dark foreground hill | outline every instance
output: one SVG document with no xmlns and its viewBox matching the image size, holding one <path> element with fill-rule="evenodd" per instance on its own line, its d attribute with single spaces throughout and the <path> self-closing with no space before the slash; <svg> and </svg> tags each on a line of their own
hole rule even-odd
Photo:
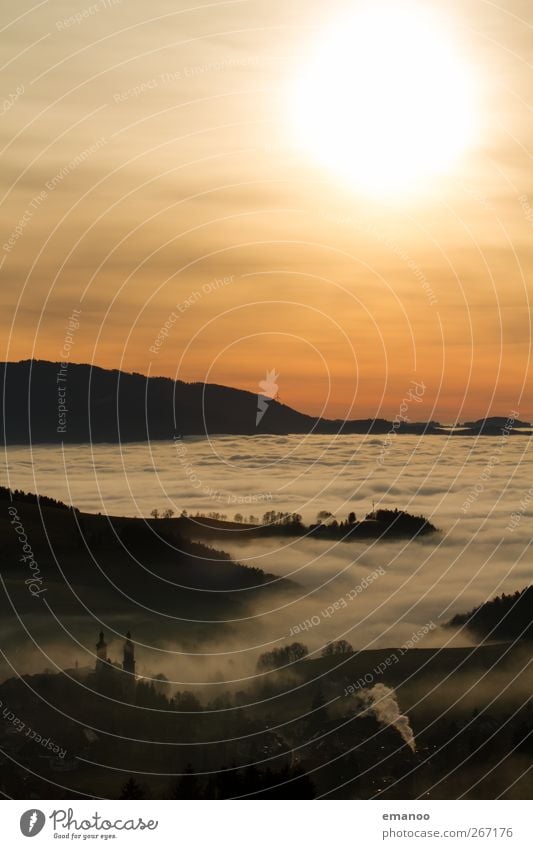
<svg viewBox="0 0 533 849">
<path fill-rule="evenodd" d="M 446 799 L 531 798 L 532 714 L 525 671 L 531 662 L 525 647 L 501 645 L 467 648 L 416 649 L 390 648 L 300 661 L 285 672 L 262 675 L 227 689 L 200 688 L 193 692 L 168 686 L 161 690 L 157 679 L 139 679 L 126 697 L 110 700 L 106 683 L 94 669 L 68 668 L 61 672 L 11 678 L 0 685 L 0 700 L 9 708 L 0 715 L 0 746 L 6 757 L 0 760 L 0 783 L 5 793 L 14 798 L 80 798 L 97 794 L 101 798 L 227 799 L 231 798 Z M 53 757 L 48 754 L 50 742 L 59 752 Z M 117 687 L 122 674 L 116 670 Z"/>
</svg>

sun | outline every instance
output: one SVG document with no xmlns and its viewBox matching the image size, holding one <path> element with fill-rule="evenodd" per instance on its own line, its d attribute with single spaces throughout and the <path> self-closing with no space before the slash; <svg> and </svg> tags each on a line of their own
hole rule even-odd
<svg viewBox="0 0 533 849">
<path fill-rule="evenodd" d="M 408 2 L 369 0 L 341 18 L 322 36 L 320 44 L 297 78 L 290 95 L 290 123 L 298 146 L 305 149 L 316 161 L 328 167 L 357 189 L 373 194 L 395 195 L 421 191 L 434 178 L 450 171 L 475 142 L 478 125 L 476 114 L 476 86 L 473 72 L 460 54 L 460 46 L 447 23 L 423 7 Z"/>
</svg>

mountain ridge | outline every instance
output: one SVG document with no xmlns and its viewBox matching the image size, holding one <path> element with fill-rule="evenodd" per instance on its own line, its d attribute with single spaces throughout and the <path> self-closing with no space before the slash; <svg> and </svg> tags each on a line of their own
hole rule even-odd
<svg viewBox="0 0 533 849">
<path fill-rule="evenodd" d="M 449 430 L 434 422 L 409 422 L 372 418 L 347 420 L 316 417 L 298 411 L 276 400 L 247 391 L 216 384 L 182 381 L 163 376 L 150 376 L 81 363 L 28 360 L 0 363 L 3 403 L 0 412 L 0 441 L 4 444 L 118 443 L 169 440 L 183 436 L 230 435 L 345 434 L 458 434 L 469 435 L 495 431 L 488 418 L 483 425 L 465 430 Z M 258 399 L 262 401 L 263 412 L 258 422 Z"/>
</svg>

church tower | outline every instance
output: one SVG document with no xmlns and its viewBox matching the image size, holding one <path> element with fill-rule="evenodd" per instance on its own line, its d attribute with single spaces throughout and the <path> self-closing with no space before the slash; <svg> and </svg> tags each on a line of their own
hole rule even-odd
<svg viewBox="0 0 533 849">
<path fill-rule="evenodd" d="M 128 631 L 124 645 L 123 656 L 123 662 L 122 667 L 124 672 L 130 674 L 133 682 L 135 679 L 135 665 L 134 646 L 131 637 L 131 633 Z"/>
<path fill-rule="evenodd" d="M 97 656 L 96 665 L 96 670 L 97 672 L 102 670 L 104 664 L 107 664 L 108 660 L 107 655 L 107 644 L 104 639 L 103 631 L 101 631 L 99 635 L 99 640 L 96 646 L 96 652 Z"/>
<path fill-rule="evenodd" d="M 132 703 L 135 701 L 136 686 L 134 645 L 131 639 L 131 633 L 128 631 L 124 645 L 123 654 L 123 660 L 122 667 L 123 673 L 122 690 L 123 698 Z"/>
</svg>

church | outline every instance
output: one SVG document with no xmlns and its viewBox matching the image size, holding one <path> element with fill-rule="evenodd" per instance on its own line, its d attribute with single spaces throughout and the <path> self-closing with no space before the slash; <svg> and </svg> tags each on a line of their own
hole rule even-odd
<svg viewBox="0 0 533 849">
<path fill-rule="evenodd" d="M 137 679 L 135 669 L 136 665 L 135 656 L 135 649 L 129 630 L 126 635 L 126 639 L 123 646 L 122 664 L 113 662 L 108 656 L 107 652 L 108 648 L 103 631 L 100 631 L 99 639 L 96 645 L 96 663 L 95 667 L 96 689 L 105 695 L 132 703 L 135 701 L 135 695 Z"/>
</svg>

